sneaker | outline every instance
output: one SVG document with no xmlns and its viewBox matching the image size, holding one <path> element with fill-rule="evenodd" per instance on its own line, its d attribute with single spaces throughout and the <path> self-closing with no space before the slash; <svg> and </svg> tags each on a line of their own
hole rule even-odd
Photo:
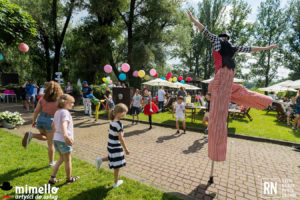
<svg viewBox="0 0 300 200">
<path fill-rule="evenodd" d="M 53 167 L 56 163 L 56 161 L 52 162 L 48 165 L 48 169 L 49 168 Z"/>
<path fill-rule="evenodd" d="M 92 114 L 88 114 L 89 118 L 90 117 L 94 116 Z"/>
<path fill-rule="evenodd" d="M 176 134 L 179 134 L 180 132 L 181 131 L 177 130 Z"/>
<path fill-rule="evenodd" d="M 113 188 L 115 188 L 121 185 L 122 183 L 123 185 L 123 180 L 118 180 L 118 182 L 113 185 Z"/>
<path fill-rule="evenodd" d="M 26 132 L 22 141 L 22 144 L 24 148 L 26 148 L 30 142 L 32 138 L 32 132 Z"/>
<path fill-rule="evenodd" d="M 205 129 L 205 134 L 208 134 L 208 128 Z"/>
<path fill-rule="evenodd" d="M 186 130 L 184 130 L 183 134 L 186 134 Z"/>
<path fill-rule="evenodd" d="M 137 125 L 140 123 L 137 121 L 136 124 Z"/>
<path fill-rule="evenodd" d="M 205 138 L 204 141 L 207 142 L 208 142 L 208 138 Z"/>
<path fill-rule="evenodd" d="M 84 116 L 87 116 L 89 114 L 84 113 Z"/>
<path fill-rule="evenodd" d="M 95 166 L 97 170 L 98 171 L 102 163 L 103 162 L 101 157 L 99 157 L 96 159 Z"/>
</svg>

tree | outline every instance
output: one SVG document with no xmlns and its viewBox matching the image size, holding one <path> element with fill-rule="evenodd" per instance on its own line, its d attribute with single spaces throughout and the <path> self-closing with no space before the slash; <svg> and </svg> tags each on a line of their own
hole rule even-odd
<svg viewBox="0 0 300 200">
<path fill-rule="evenodd" d="M 255 32 L 253 37 L 255 41 L 255 46 L 268 46 L 272 44 L 282 44 L 283 38 L 283 33 L 285 29 L 286 25 L 286 19 L 284 15 L 284 9 L 280 8 L 280 0 L 266 0 L 265 2 L 261 2 L 257 18 L 257 23 L 254 24 L 254 28 Z M 264 51 L 253 54 L 258 57 L 258 58 L 256 63 L 250 66 L 251 72 L 251 76 L 254 77 L 264 78 L 264 87 L 267 87 L 272 80 L 276 77 L 278 67 L 282 65 L 282 53 L 279 47 L 278 49 L 270 51 Z"/>
<path fill-rule="evenodd" d="M 2 49 L 5 47 L 2 45 L 10 45 L 16 42 L 24 41 L 25 39 L 36 35 L 35 21 L 32 18 L 28 13 L 24 11 L 17 5 L 9 2 L 10 1 L 4 0 L 0 0 L 0 49 Z"/>
<path fill-rule="evenodd" d="M 288 32 L 287 37 L 288 46 L 286 47 L 285 56 L 287 62 L 285 63 L 286 67 L 290 69 L 291 71 L 292 72 L 288 75 L 292 80 L 296 80 L 300 79 L 300 0 L 296 0 L 292 1 L 288 10 L 287 9 L 287 14 L 289 17 L 289 27 L 291 27 Z"/>
<path fill-rule="evenodd" d="M 179 1 L 167 0 L 151 0 L 147 1 L 139 0 L 130 0 L 128 6 L 127 12 L 118 11 L 123 21 L 126 28 L 126 33 L 127 33 L 125 42 L 127 47 L 125 52 L 127 56 L 126 60 L 131 66 L 131 71 L 141 69 L 143 69 L 147 71 L 155 65 L 164 66 L 166 58 L 166 52 L 165 48 L 171 43 L 169 36 L 173 29 L 172 29 L 178 22 L 178 16 L 180 3 Z M 138 86 L 140 79 L 137 79 L 132 76 L 132 72 L 128 72 L 129 80 L 131 86 Z"/>
</svg>

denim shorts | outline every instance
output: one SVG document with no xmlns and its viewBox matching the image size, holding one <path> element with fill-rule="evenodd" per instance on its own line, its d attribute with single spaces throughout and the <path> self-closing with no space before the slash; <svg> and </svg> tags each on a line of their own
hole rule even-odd
<svg viewBox="0 0 300 200">
<path fill-rule="evenodd" d="M 54 145 L 56 152 L 59 152 L 63 154 L 67 153 L 72 151 L 72 146 L 70 146 L 63 142 L 54 140 Z"/>
<path fill-rule="evenodd" d="M 37 120 L 37 123 L 36 128 L 38 129 L 42 129 L 46 131 L 47 132 L 53 132 L 52 125 L 53 117 L 50 115 L 43 112 L 40 112 L 39 116 Z"/>
<path fill-rule="evenodd" d="M 114 102 L 109 102 L 108 105 L 109 110 L 110 109 L 114 109 L 115 107 L 115 106 Z"/>
</svg>

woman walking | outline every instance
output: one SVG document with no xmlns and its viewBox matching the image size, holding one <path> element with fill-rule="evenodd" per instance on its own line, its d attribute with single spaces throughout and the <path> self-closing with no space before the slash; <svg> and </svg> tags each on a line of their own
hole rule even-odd
<svg viewBox="0 0 300 200">
<path fill-rule="evenodd" d="M 38 129 L 40 133 L 36 134 L 34 134 L 31 132 L 26 132 L 22 141 L 22 145 L 26 148 L 30 142 L 32 138 L 37 138 L 35 139 L 47 141 L 48 145 L 49 167 L 51 167 L 55 165 L 54 158 L 54 151 L 53 138 L 54 132 L 51 125 L 52 125 L 53 118 L 55 113 L 58 109 L 56 103 L 58 99 L 63 93 L 63 92 L 59 84 L 53 81 L 50 81 L 46 88 L 44 92 L 45 93 L 43 97 L 41 97 L 34 111 L 33 118 L 33 122 L 32 127 L 36 127 Z"/>
</svg>

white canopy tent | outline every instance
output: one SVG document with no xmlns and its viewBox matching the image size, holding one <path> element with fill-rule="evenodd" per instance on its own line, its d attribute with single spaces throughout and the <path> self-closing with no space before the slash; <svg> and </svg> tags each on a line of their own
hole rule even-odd
<svg viewBox="0 0 300 200">
<path fill-rule="evenodd" d="M 245 80 L 236 78 L 235 77 L 233 82 L 237 83 L 241 83 L 246 81 Z M 201 81 L 204 83 L 209 83 L 214 79 L 212 78 L 207 80 Z"/>
<path fill-rule="evenodd" d="M 297 92 L 297 90 L 290 88 L 285 87 L 278 85 L 274 85 L 266 88 L 259 88 L 260 91 L 275 92 L 281 92 L 290 91 Z"/>
<path fill-rule="evenodd" d="M 161 86 L 170 87 L 172 83 L 168 82 L 170 81 L 163 80 L 159 78 L 155 79 L 142 83 L 143 85 L 154 86 Z"/>
<path fill-rule="evenodd" d="M 282 84 L 282 86 L 290 88 L 300 88 L 300 80 L 295 80 L 297 81 L 290 81 Z"/>
</svg>

